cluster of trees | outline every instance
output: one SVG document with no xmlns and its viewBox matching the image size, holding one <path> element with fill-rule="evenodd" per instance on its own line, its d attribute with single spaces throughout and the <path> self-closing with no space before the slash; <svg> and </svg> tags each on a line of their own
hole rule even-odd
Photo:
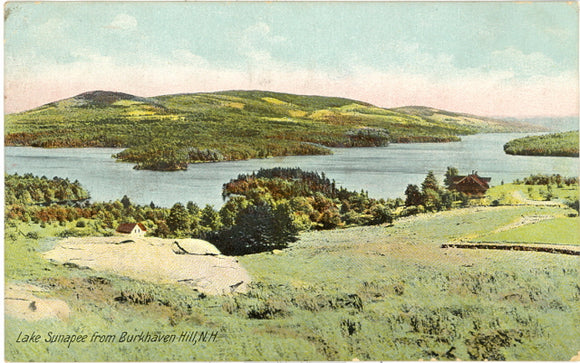
<svg viewBox="0 0 580 363">
<path fill-rule="evenodd" d="M 419 143 L 448 142 L 457 142 L 461 141 L 460 137 L 456 136 L 443 136 L 421 135 L 399 135 L 392 137 L 392 142 L 399 143 Z"/>
<path fill-rule="evenodd" d="M 384 129 L 373 128 L 367 127 L 362 128 L 353 130 L 349 130 L 346 134 L 351 141 L 351 147 L 364 146 L 385 146 L 389 144 L 390 139 L 390 135 L 388 131 Z"/>
<path fill-rule="evenodd" d="M 322 173 L 304 171 L 298 168 L 274 168 L 260 170 L 251 174 L 242 174 L 224 185 L 222 194 L 227 201 L 219 211 L 208 205 L 202 208 L 192 202 L 175 204 L 170 208 L 163 208 L 153 205 L 134 205 L 126 195 L 119 201 L 91 203 L 85 200 L 90 195 L 76 182 L 71 182 L 66 179 L 11 175 L 6 176 L 7 193 L 5 215 L 7 220 L 14 219 L 42 224 L 71 222 L 82 220 L 78 228 L 68 231 L 68 235 L 89 233 L 82 228 L 90 228 L 96 233 L 109 234 L 122 222 L 141 222 L 146 226 L 150 235 L 162 237 L 195 237 L 209 240 L 224 253 L 238 255 L 282 248 L 295 241 L 300 231 L 311 229 L 330 229 L 347 226 L 392 223 L 398 209 L 410 210 L 409 214 L 451 207 L 453 201 L 459 199 L 454 194 L 439 187 L 432 173 L 428 174 L 420 190 L 415 186 L 408 186 L 406 203 L 400 199 L 393 200 L 373 199 L 364 191 L 350 191 L 337 185 Z M 61 203 L 79 200 L 83 203 Z M 57 202 L 45 205 L 46 201 Z"/>
<path fill-rule="evenodd" d="M 164 143 L 159 141 L 126 149 L 115 155 L 118 159 L 136 162 L 135 169 L 140 169 L 164 171 L 168 171 L 185 170 L 189 161 L 188 155 L 184 147 L 171 143 Z"/>
<path fill-rule="evenodd" d="M 402 204 L 402 200 L 387 200 L 369 198 L 367 191 L 350 191 L 342 187 L 337 188 L 335 181 L 329 179 L 322 173 L 303 171 L 299 168 L 276 168 L 272 169 L 261 169 L 257 173 L 239 175 L 237 179 L 223 185 L 223 196 L 228 197 L 233 195 L 240 196 L 251 202 L 266 199 L 270 199 L 276 202 L 287 202 L 292 210 L 302 229 L 329 229 L 351 225 L 371 225 L 391 222 L 394 217 L 394 209 Z"/>
<path fill-rule="evenodd" d="M 458 175 L 458 170 L 453 167 L 447 167 L 444 182 L 444 187 L 440 185 L 435 176 L 433 171 L 429 171 L 420 187 L 414 184 L 409 184 L 405 191 L 406 198 L 405 205 L 407 208 L 405 213 L 409 215 L 420 213 L 427 211 L 438 211 L 450 209 L 457 205 L 462 206 L 467 205 L 469 197 L 466 195 L 451 189 L 453 177 Z"/>
<path fill-rule="evenodd" d="M 5 175 L 5 204 L 14 204 L 18 203 L 23 205 L 42 204 L 46 205 L 56 203 L 67 204 L 74 204 L 85 200 L 89 198 L 89 193 L 81 187 L 80 183 L 76 180 L 72 183 L 69 179 L 56 177 L 49 179 L 44 176 L 40 178 L 34 176 L 29 173 L 21 176 L 17 174 L 9 175 Z"/>
<path fill-rule="evenodd" d="M 534 174 L 527 177 L 522 181 L 518 179 L 514 181 L 514 184 L 537 185 L 556 185 L 560 188 L 566 185 L 566 186 L 577 185 L 580 179 L 576 177 L 564 177 L 559 174 L 546 175 L 544 174 Z"/>
<path fill-rule="evenodd" d="M 515 139 L 508 142 L 504 145 L 504 150 L 507 154 L 520 155 L 547 156 L 556 156 L 579 157 L 579 131 L 564 132 L 537 136 L 531 136 Z"/>
<path fill-rule="evenodd" d="M 564 177 L 559 174 L 545 175 L 547 174 L 535 174 L 520 180 L 518 179 L 514 181 L 514 184 L 519 184 L 530 185 L 528 188 L 528 194 L 532 194 L 532 189 L 531 185 L 538 185 L 546 186 L 546 190 L 539 190 L 539 194 L 546 200 L 553 200 L 555 192 L 554 194 L 553 186 L 560 188 L 579 185 L 580 178 L 576 177 Z M 579 200 L 577 194 L 576 197 L 567 199 L 564 203 L 569 207 L 579 212 Z"/>
</svg>

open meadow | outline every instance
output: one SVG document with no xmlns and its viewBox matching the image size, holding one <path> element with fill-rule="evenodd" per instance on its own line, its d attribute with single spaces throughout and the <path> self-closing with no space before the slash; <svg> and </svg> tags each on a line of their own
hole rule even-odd
<svg viewBox="0 0 580 363">
<path fill-rule="evenodd" d="M 247 293 L 221 296 L 203 294 L 185 286 L 147 282 L 75 266 L 55 264 L 43 259 L 39 253 L 52 249 L 59 239 L 52 237 L 68 226 L 49 225 L 45 227 L 17 222 L 6 226 L 6 286 L 33 285 L 42 291 L 33 292 L 38 299 L 65 301 L 71 311 L 56 318 L 26 321 L 6 316 L 6 359 L 22 361 L 43 358 L 51 361 L 162 360 L 391 360 L 445 359 L 478 360 L 569 360 L 579 350 L 577 338 L 580 333 L 580 280 L 578 256 L 533 252 L 455 249 L 440 248 L 444 242 L 472 239 L 498 230 L 524 217 L 542 216 L 578 227 L 579 218 L 567 216 L 571 209 L 554 206 L 533 206 L 473 207 L 409 217 L 384 225 L 301 233 L 299 241 L 284 250 L 241 256 L 238 260 L 253 278 Z M 160 343 L 119 341 L 122 334 L 156 333 L 162 335 L 180 334 L 189 330 L 217 334 L 211 341 Z M 43 341 L 48 332 L 55 334 L 78 334 L 116 336 L 103 350 L 100 342 L 51 343 Z M 34 332 L 44 335 L 39 343 L 17 343 L 19 334 Z"/>
</svg>

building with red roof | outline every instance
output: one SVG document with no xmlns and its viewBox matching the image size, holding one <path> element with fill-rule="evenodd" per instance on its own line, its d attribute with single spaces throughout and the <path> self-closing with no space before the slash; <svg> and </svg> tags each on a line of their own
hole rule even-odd
<svg viewBox="0 0 580 363">
<path fill-rule="evenodd" d="M 489 188 L 490 177 L 482 177 L 478 175 L 476 171 L 475 171 L 470 174 L 465 176 L 457 176 L 453 177 L 452 182 L 453 182 L 449 189 L 452 189 L 464 193 L 472 197 L 482 197 Z"/>
<path fill-rule="evenodd" d="M 116 232 L 124 234 L 137 235 L 143 235 L 145 234 L 147 230 L 145 226 L 141 223 L 123 223 L 119 225 L 119 226 L 116 230 Z"/>
</svg>

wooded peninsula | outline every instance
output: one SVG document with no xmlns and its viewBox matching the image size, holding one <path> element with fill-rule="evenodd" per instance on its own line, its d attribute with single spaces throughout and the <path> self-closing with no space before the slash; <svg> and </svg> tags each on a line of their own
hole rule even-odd
<svg viewBox="0 0 580 363">
<path fill-rule="evenodd" d="M 510 141 L 504 145 L 504 150 L 507 154 L 518 155 L 547 156 L 579 157 L 579 131 L 570 131 L 568 132 L 552 133 L 547 135 L 531 136 L 515 139 Z"/>
</svg>

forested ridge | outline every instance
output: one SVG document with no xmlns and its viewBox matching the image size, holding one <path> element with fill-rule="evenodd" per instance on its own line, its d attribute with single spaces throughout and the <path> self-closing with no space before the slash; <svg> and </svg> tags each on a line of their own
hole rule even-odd
<svg viewBox="0 0 580 363">
<path fill-rule="evenodd" d="M 579 157 L 579 131 L 570 131 L 568 132 L 552 133 L 547 135 L 531 136 L 515 139 L 508 142 L 504 145 L 504 150 L 507 154 L 518 155 L 549 156 Z"/>
<path fill-rule="evenodd" d="M 276 156 L 328 154 L 332 152 L 326 147 L 351 147 L 384 146 L 391 142 L 438 142 L 459 141 L 458 136 L 482 132 L 499 132 L 532 130 L 532 126 L 431 109 L 413 107 L 397 109 L 384 109 L 359 101 L 342 98 L 297 95 L 259 91 L 228 91 L 212 93 L 183 94 L 144 98 L 122 93 L 99 91 L 92 91 L 67 99 L 50 103 L 29 111 L 7 115 L 5 119 L 5 146 L 62 147 L 122 147 L 127 149 L 115 155 L 119 160 L 136 163 L 137 169 L 168 170 L 179 170 L 187 168 L 187 163 L 238 160 Z"/>
</svg>

